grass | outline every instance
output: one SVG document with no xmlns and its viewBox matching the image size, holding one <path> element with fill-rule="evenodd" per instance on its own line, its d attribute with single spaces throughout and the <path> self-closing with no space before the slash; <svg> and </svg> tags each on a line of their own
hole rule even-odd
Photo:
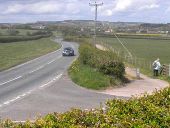
<svg viewBox="0 0 170 128">
<path fill-rule="evenodd" d="M 105 75 L 102 73 L 91 67 L 90 66 L 79 63 L 79 62 L 77 59 L 72 65 L 69 70 L 69 74 L 72 80 L 77 84 L 83 87 L 96 90 L 106 89 L 108 87 L 119 85 L 120 85 L 121 82 L 118 80 L 111 77 L 112 76 Z"/>
<path fill-rule="evenodd" d="M 160 40 L 142 39 L 132 39 L 120 38 L 121 41 L 123 41 L 124 45 L 129 49 L 135 58 L 139 58 L 138 60 L 138 64 L 135 65 L 134 63 L 132 64 L 131 62 L 130 66 L 134 67 L 138 67 L 140 68 L 140 72 L 148 76 L 153 77 L 153 72 L 150 66 L 155 59 L 159 57 L 162 65 L 165 64 L 170 64 L 170 41 L 168 40 Z M 115 50 L 123 53 L 125 51 L 121 45 L 117 40 L 116 38 L 100 37 L 99 36 L 98 41 L 101 42 L 111 45 Z M 170 84 L 170 77 L 160 75 L 158 78 L 169 82 Z M 130 65 L 126 63 L 127 67 L 128 66 Z"/>
<path fill-rule="evenodd" d="M 170 41 L 168 40 L 160 40 L 142 39 L 132 39 L 120 38 L 120 39 L 124 44 L 130 51 L 132 54 L 138 58 L 141 58 L 145 60 L 145 61 L 149 61 L 151 62 L 155 60 L 155 59 L 159 57 L 162 64 L 163 63 L 169 64 L 170 62 Z M 101 42 L 106 43 L 110 45 L 116 50 L 120 52 L 125 52 L 125 51 L 122 46 L 118 41 L 116 38 L 102 37 L 98 37 L 98 41 Z"/>
<path fill-rule="evenodd" d="M 59 44 L 56 43 L 50 40 L 50 38 L 44 38 L 42 39 L 30 41 L 15 42 L 11 43 L 0 43 L 0 71 L 4 70 L 9 68 L 27 61 L 35 58 L 53 51 L 59 48 L 60 47 Z"/>
<path fill-rule="evenodd" d="M 20 32 L 19 33 L 18 35 L 20 36 L 23 35 L 27 35 L 27 32 L 32 33 L 37 31 L 38 30 L 34 30 L 20 29 L 14 29 Z M 10 30 L 6 29 L 0 29 L 0 33 L 2 36 L 5 35 L 9 35 L 8 31 Z"/>
</svg>

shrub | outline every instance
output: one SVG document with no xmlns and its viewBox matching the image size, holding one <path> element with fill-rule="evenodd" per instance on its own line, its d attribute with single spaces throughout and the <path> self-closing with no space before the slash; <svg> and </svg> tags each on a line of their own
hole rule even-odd
<svg viewBox="0 0 170 128">
<path fill-rule="evenodd" d="M 79 49 L 80 55 L 79 60 L 84 64 L 90 65 L 90 66 L 95 68 L 104 73 L 105 74 L 113 76 L 122 79 L 125 73 L 125 68 L 123 63 L 117 56 L 117 55 L 110 51 L 102 51 L 89 44 L 81 44 Z"/>
<path fill-rule="evenodd" d="M 52 36 L 50 35 L 38 35 L 36 36 L 6 36 L 0 37 L 0 43 L 6 43 L 15 42 L 22 41 L 35 40 L 48 37 Z"/>
</svg>

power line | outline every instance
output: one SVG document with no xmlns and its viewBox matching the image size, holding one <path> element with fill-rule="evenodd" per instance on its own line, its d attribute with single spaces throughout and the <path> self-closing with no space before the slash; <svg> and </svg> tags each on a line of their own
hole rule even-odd
<svg viewBox="0 0 170 128">
<path fill-rule="evenodd" d="M 131 53 L 128 49 L 118 37 L 113 31 L 113 33 L 114 35 L 123 47 L 127 52 L 129 54 L 129 58 L 130 56 L 132 59 L 132 54 Z"/>
<path fill-rule="evenodd" d="M 102 3 L 97 3 L 95 0 L 95 3 L 89 3 L 89 6 L 94 6 L 95 8 L 95 17 L 94 22 L 95 20 L 94 29 L 94 45 L 96 42 L 96 27 L 97 17 L 97 13 L 98 7 L 103 5 L 103 1 Z"/>
</svg>

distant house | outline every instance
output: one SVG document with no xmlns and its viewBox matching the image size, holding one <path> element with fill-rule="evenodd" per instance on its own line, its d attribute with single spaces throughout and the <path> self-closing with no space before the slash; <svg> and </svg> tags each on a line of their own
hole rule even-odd
<svg viewBox="0 0 170 128">
<path fill-rule="evenodd" d="M 159 31 L 159 33 L 164 34 L 168 34 L 170 32 L 168 31 Z"/>
<path fill-rule="evenodd" d="M 113 31 L 113 29 L 109 29 L 105 30 L 105 33 L 112 33 Z"/>
<path fill-rule="evenodd" d="M 161 32 L 152 30 L 147 30 L 147 33 L 150 34 L 159 34 Z"/>
<path fill-rule="evenodd" d="M 34 29 L 45 29 L 47 27 L 44 25 L 38 25 L 34 24 L 36 25 L 31 25 L 31 28 Z"/>
</svg>

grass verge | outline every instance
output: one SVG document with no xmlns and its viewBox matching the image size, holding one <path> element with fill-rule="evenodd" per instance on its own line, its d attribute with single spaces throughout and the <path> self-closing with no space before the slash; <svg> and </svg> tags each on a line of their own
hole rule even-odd
<svg viewBox="0 0 170 128">
<path fill-rule="evenodd" d="M 108 87 L 115 87 L 121 85 L 122 85 L 122 84 L 121 80 L 115 79 L 112 77 L 104 74 L 98 71 L 96 71 L 98 70 L 87 65 L 82 64 L 78 61 L 80 60 L 76 60 L 71 66 L 69 69 L 69 74 L 72 80 L 77 84 L 81 86 L 86 88 L 98 90 L 105 89 Z"/>
<path fill-rule="evenodd" d="M 28 41 L 17 42 L 9 43 L 0 43 L 0 71 L 4 70 L 22 63 L 38 57 L 42 55 L 46 54 L 53 51 L 57 49 L 59 49 L 60 45 L 54 42 L 48 38 L 41 38 L 43 39 Z"/>
</svg>

